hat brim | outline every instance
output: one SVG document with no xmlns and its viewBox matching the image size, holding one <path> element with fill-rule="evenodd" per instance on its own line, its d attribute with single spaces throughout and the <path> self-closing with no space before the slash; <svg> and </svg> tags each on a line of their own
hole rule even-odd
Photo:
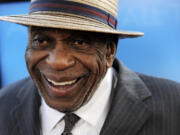
<svg viewBox="0 0 180 135">
<path fill-rule="evenodd" d="M 113 34 L 117 35 L 121 38 L 132 38 L 139 37 L 144 35 L 144 33 L 140 32 L 134 32 L 128 31 L 116 30 L 105 24 L 99 21 L 86 17 L 72 14 L 66 13 L 59 13 L 49 12 L 45 11 L 47 12 L 40 12 L 42 13 L 37 12 L 37 13 L 23 15 L 3 16 L 0 17 L 0 20 L 6 21 L 23 25 L 28 26 L 46 27 L 49 28 L 56 28 L 72 30 L 76 30 L 92 32 L 98 32 L 102 33 Z"/>
</svg>

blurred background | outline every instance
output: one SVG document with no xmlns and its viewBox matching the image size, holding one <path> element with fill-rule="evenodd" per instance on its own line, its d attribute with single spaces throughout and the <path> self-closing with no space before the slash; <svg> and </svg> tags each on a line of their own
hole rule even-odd
<svg viewBox="0 0 180 135">
<path fill-rule="evenodd" d="M 117 56 L 123 63 L 133 71 L 155 76 L 161 77 L 173 80 L 180 82 L 180 69 L 179 71 L 180 63 L 180 0 L 150 0 L 146 1 L 142 0 L 119 0 L 119 6 L 118 29 L 123 30 L 136 31 L 140 31 L 145 33 L 144 37 L 131 39 L 123 39 L 119 41 Z M 0 87 L 3 87 L 27 76 L 29 76 L 26 67 L 24 56 L 24 54 L 27 42 L 27 28 L 23 26 L 15 24 L 4 22 L 0 22 Z M 13 0 L 0 0 L 0 14 L 1 16 L 5 15 L 22 14 L 28 13 L 28 10 L 30 3 L 28 0 L 14 0 L 11 2 L 9 2 Z"/>
</svg>

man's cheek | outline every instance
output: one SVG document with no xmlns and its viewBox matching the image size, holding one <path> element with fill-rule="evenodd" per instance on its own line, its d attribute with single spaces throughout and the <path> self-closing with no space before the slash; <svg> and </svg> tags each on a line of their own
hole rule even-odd
<svg viewBox="0 0 180 135">
<path fill-rule="evenodd" d="M 32 69 L 35 68 L 35 67 L 37 64 L 48 56 L 47 52 L 43 52 L 37 51 L 27 50 L 26 52 L 25 59 L 26 57 L 26 61 L 28 68 Z"/>
</svg>

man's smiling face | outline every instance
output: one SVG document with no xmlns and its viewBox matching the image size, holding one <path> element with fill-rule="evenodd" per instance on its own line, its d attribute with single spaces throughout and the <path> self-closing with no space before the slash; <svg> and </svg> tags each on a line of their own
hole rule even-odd
<svg viewBox="0 0 180 135">
<path fill-rule="evenodd" d="M 26 61 L 29 72 L 32 78 L 36 84 L 42 96 L 45 100 L 48 105 L 60 111 L 67 112 L 73 111 L 77 109 L 87 102 L 94 93 L 98 85 L 104 76 L 107 70 L 107 68 L 111 66 L 113 61 L 116 49 L 116 45 L 108 42 L 103 39 L 107 36 L 102 36 L 102 34 L 83 32 L 53 29 L 30 27 L 29 30 L 29 41 L 28 46 L 26 52 Z"/>
</svg>

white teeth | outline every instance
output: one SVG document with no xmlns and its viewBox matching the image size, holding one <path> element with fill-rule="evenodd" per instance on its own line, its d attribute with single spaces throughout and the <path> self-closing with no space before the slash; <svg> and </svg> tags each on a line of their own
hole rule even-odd
<svg viewBox="0 0 180 135">
<path fill-rule="evenodd" d="M 77 79 L 71 81 L 61 82 L 56 82 L 47 78 L 47 80 L 53 84 L 53 85 L 62 86 L 66 85 L 70 85 L 76 82 Z"/>
</svg>

